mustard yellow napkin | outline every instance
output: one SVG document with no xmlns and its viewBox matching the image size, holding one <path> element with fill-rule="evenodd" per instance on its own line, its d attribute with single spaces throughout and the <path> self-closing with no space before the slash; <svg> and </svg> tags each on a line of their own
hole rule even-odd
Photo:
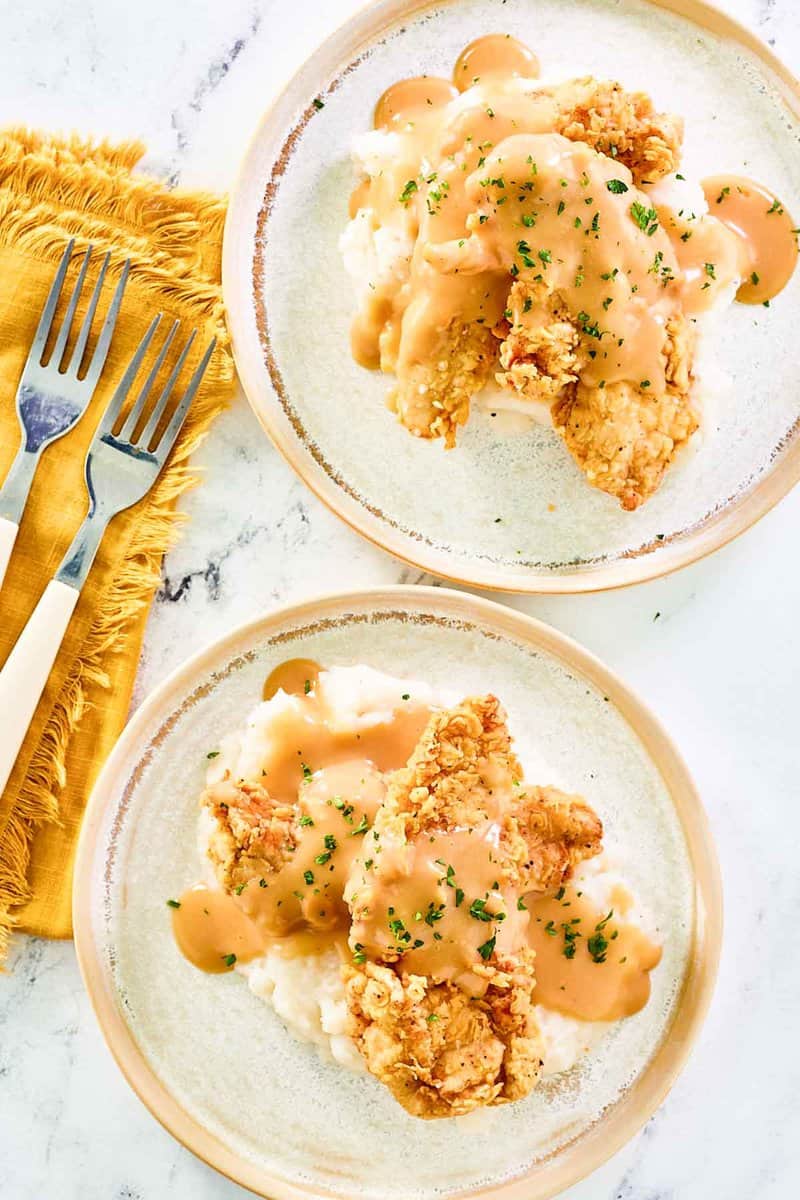
<svg viewBox="0 0 800 1200">
<path fill-rule="evenodd" d="M 197 352 L 216 334 L 219 343 L 168 467 L 147 499 L 112 522 L 82 595 L 34 721 L 0 803 L 0 960 L 12 926 L 51 937 L 71 935 L 70 897 L 72 864 L 81 817 L 94 780 L 125 722 L 148 608 L 158 582 L 161 557 L 176 533 L 175 498 L 194 481 L 186 461 L 229 396 L 234 378 L 219 284 L 225 203 L 220 197 L 175 191 L 132 171 L 145 148 L 136 142 L 117 145 L 51 137 L 15 128 L 0 134 L 0 483 L 4 478 L 20 443 L 14 400 L 17 384 L 56 265 L 70 236 L 79 251 L 90 243 L 100 255 L 109 250 L 114 275 L 127 257 L 133 264 L 112 348 L 90 411 L 72 432 L 49 448 L 42 457 L 0 598 L 0 664 L 6 657 L 86 512 L 83 460 L 97 420 L 154 313 L 180 318 L 184 330 L 198 327 Z"/>
</svg>

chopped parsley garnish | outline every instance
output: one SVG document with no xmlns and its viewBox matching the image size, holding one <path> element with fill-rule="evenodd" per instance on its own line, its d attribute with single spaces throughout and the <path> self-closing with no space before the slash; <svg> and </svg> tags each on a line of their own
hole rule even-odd
<svg viewBox="0 0 800 1200">
<path fill-rule="evenodd" d="M 358 964 L 363 964 L 366 960 L 366 953 L 365 955 L 363 944 L 359 943 L 356 943 L 354 948 L 353 961 Z"/>
<path fill-rule="evenodd" d="M 426 924 L 432 926 L 443 917 L 444 903 L 437 905 L 430 901 L 424 919 Z"/>
<path fill-rule="evenodd" d="M 418 186 L 416 180 L 410 178 L 406 183 L 398 198 L 399 202 L 407 206 L 413 194 L 418 191 Z"/>
<path fill-rule="evenodd" d="M 310 693 L 312 685 L 310 679 L 306 679 L 304 683 L 304 692 L 307 696 Z"/>
<path fill-rule="evenodd" d="M 517 902 L 517 909 L 520 911 L 527 911 L 527 906 L 524 901 L 524 897 L 518 897 Z"/>
<path fill-rule="evenodd" d="M 565 894 L 565 887 L 561 886 L 558 890 L 555 895 L 555 899 L 558 901 L 562 900 Z"/>
<path fill-rule="evenodd" d="M 355 836 L 365 834 L 369 828 L 369 824 L 366 815 L 362 815 L 361 821 L 355 829 L 351 831 L 350 836 Z"/>
<path fill-rule="evenodd" d="M 704 267 L 705 273 L 712 279 L 716 279 L 715 272 L 715 265 L 709 262 L 705 262 Z"/>
<path fill-rule="evenodd" d="M 409 693 L 406 693 L 402 694 L 401 698 L 403 701 L 407 701 L 411 698 Z"/>
<path fill-rule="evenodd" d="M 305 883 L 310 886 L 314 883 L 314 873 L 310 870 L 305 870 L 303 875 Z"/>
<path fill-rule="evenodd" d="M 752 284 L 755 286 L 760 282 L 760 277 L 757 272 L 753 271 L 750 278 Z"/>
<path fill-rule="evenodd" d="M 658 228 L 658 215 L 655 209 L 651 207 L 647 207 L 638 201 L 634 201 L 631 206 L 630 213 L 636 225 L 650 236 L 654 234 Z"/>
<path fill-rule="evenodd" d="M 221 956 L 223 961 L 227 967 L 231 967 L 237 962 L 237 956 L 233 953 Z"/>
<path fill-rule="evenodd" d="M 559 202 L 557 208 L 557 215 L 561 215 L 564 212 L 566 205 L 562 198 Z"/>
<path fill-rule="evenodd" d="M 246 886 L 246 882 L 242 882 L 236 886 L 234 890 L 236 895 L 241 895 L 244 890 Z"/>
<path fill-rule="evenodd" d="M 767 211 L 767 215 L 774 213 L 782 214 L 784 210 L 777 197 L 773 202 L 771 206 Z"/>
<path fill-rule="evenodd" d="M 312 102 L 314 106 L 318 111 L 323 109 L 325 106 L 323 101 L 318 98 L 314 98 Z"/>
<path fill-rule="evenodd" d="M 535 217 L 529 214 L 524 214 L 522 217 L 522 223 L 524 226 L 529 228 L 535 225 Z"/>
<path fill-rule="evenodd" d="M 299 825 L 302 827 L 310 827 L 314 825 L 314 821 L 310 816 L 306 815 L 302 815 L 299 819 Z"/>
<path fill-rule="evenodd" d="M 628 185 L 624 183 L 624 181 L 617 179 L 611 179 L 606 182 L 606 186 L 609 191 L 615 194 L 621 194 L 628 191 Z"/>
<path fill-rule="evenodd" d="M 302 766 L 303 779 L 306 781 L 310 780 L 313 774 L 310 767 L 307 764 L 303 763 Z"/>
<path fill-rule="evenodd" d="M 719 194 L 716 199 L 716 204 L 721 204 L 722 200 L 729 194 L 731 190 L 729 186 L 724 186 L 721 190 Z"/>
<path fill-rule="evenodd" d="M 326 851 L 316 856 L 314 860 L 317 865 L 324 865 L 329 862 L 331 857 L 331 853 Z"/>
<path fill-rule="evenodd" d="M 552 262 L 552 255 L 550 250 L 546 249 L 540 249 L 538 252 L 538 256 L 541 261 L 546 264 Z"/>
<path fill-rule="evenodd" d="M 179 901 L 172 899 L 168 899 L 166 902 L 168 906 L 174 909 L 178 909 L 181 907 L 181 903 Z"/>
<path fill-rule="evenodd" d="M 465 895 L 464 891 L 460 888 L 455 888 L 455 904 L 458 908 L 462 903 L 464 899 Z"/>
<path fill-rule="evenodd" d="M 485 907 L 486 903 L 486 899 L 475 899 L 471 904 L 469 910 L 470 916 L 477 920 L 484 922 L 490 922 L 493 918 L 492 914 L 486 911 Z"/>
<path fill-rule="evenodd" d="M 496 934 L 493 934 L 490 938 L 478 947 L 478 952 L 484 961 L 488 960 L 492 955 L 494 951 L 496 942 Z"/>
<path fill-rule="evenodd" d="M 606 961 L 606 952 L 610 944 L 602 932 L 598 931 L 587 939 L 587 948 L 592 958 L 595 963 L 602 963 Z"/>
<path fill-rule="evenodd" d="M 326 850 L 333 851 L 337 848 L 337 842 L 335 836 L 332 834 L 326 834 L 324 837 L 324 845 Z"/>
<path fill-rule="evenodd" d="M 646 389 L 651 386 L 651 382 L 649 379 L 645 379 L 640 382 L 640 389 Z"/>
</svg>

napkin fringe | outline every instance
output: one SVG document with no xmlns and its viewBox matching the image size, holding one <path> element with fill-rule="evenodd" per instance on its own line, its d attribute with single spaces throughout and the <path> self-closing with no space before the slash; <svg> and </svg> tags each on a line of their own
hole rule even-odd
<svg viewBox="0 0 800 1200">
<path fill-rule="evenodd" d="M 177 448 L 134 525 L 123 563 L 97 610 L 81 654 L 74 663 L 48 719 L 7 823 L 0 832 L 0 964 L 17 918 L 12 911 L 31 898 L 26 880 L 34 831 L 44 823 L 59 820 L 59 791 L 65 784 L 67 751 L 73 734 L 91 705 L 91 690 L 110 686 L 103 664 L 108 654 L 120 646 L 127 626 L 149 603 L 160 581 L 161 556 L 175 543 L 183 516 L 174 510 L 175 501 L 199 479 L 186 462 L 205 436 L 212 421 L 226 405 L 234 375 L 219 285 L 215 283 L 226 205 L 219 196 L 167 191 L 157 180 L 128 174 L 144 153 L 143 144 L 133 141 L 115 145 L 76 137 L 52 138 L 23 128 L 0 132 L 0 244 L 49 261 L 58 260 L 70 235 L 79 250 L 92 242 L 101 252 L 110 251 L 112 269 L 131 257 L 131 280 L 135 279 L 140 293 L 152 292 L 154 314 L 167 303 L 184 310 L 186 324 L 216 331 L 219 352 L 213 356 Z"/>
</svg>

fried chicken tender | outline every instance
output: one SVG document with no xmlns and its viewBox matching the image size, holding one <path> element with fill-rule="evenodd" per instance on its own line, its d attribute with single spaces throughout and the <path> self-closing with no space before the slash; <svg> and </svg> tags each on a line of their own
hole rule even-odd
<svg viewBox="0 0 800 1200">
<path fill-rule="evenodd" d="M 207 850 L 219 882 L 227 892 L 256 878 L 280 871 L 290 857 L 297 844 L 297 807 L 275 801 L 260 784 L 241 781 L 236 784 L 225 782 L 213 785 L 204 792 L 201 803 L 215 820 Z"/>
<path fill-rule="evenodd" d="M 571 141 L 584 142 L 600 152 L 618 159 L 631 170 L 636 184 L 653 183 L 679 168 L 683 128 L 683 119 L 673 114 L 656 112 L 649 96 L 641 92 L 627 92 L 618 83 L 586 77 L 554 87 L 551 91 L 558 101 L 561 111 L 556 130 Z"/>
<path fill-rule="evenodd" d="M 477 953 L 469 971 L 480 986 L 466 990 L 449 980 L 407 971 L 402 952 L 393 947 L 373 962 L 364 955 L 343 970 L 352 1033 L 369 1067 L 412 1115 L 429 1118 L 457 1115 L 486 1104 L 499 1104 L 526 1096 L 539 1081 L 544 1047 L 534 1014 L 534 955 L 523 939 L 502 949 L 495 939 Z M 585 801 L 550 788 L 526 787 L 513 749 L 504 710 L 495 696 L 473 697 L 432 717 L 406 767 L 393 774 L 372 832 L 382 849 L 357 885 L 349 893 L 353 923 L 351 946 L 358 947 L 358 922 L 375 918 L 375 892 L 384 882 L 397 885 L 397 859 L 386 855 L 386 846 L 428 845 L 433 836 L 473 829 L 478 838 L 491 820 L 499 827 L 491 870 L 498 896 L 509 897 L 559 887 L 581 860 L 599 852 L 603 826 Z"/>
<path fill-rule="evenodd" d="M 444 333 L 441 350 L 432 361 L 419 362 L 406 369 L 389 396 L 388 407 L 398 415 L 402 424 L 415 436 L 428 439 L 443 438 L 448 448 L 455 447 L 457 428 L 467 422 L 471 399 L 485 384 L 496 361 L 497 347 L 491 331 L 480 325 L 454 321 Z"/>
<path fill-rule="evenodd" d="M 370 1070 L 412 1115 L 427 1119 L 456 1116 L 485 1105 L 494 1105 L 523 1098 L 536 1086 L 543 1063 L 544 1046 L 533 1009 L 533 953 L 525 948 L 520 954 L 484 970 L 488 984 L 482 997 L 472 997 L 450 982 L 436 983 L 424 976 L 402 974 L 390 966 L 369 962 L 362 967 L 345 967 L 345 986 L 353 1033 Z"/>
<path fill-rule="evenodd" d="M 508 390 L 516 392 L 529 402 L 545 404 L 549 407 L 562 396 L 567 386 L 577 381 L 582 354 L 580 334 L 566 306 L 543 282 L 516 280 L 509 293 L 507 322 L 494 331 L 502 339 L 499 357 L 503 370 L 495 374 L 496 383 Z"/>
<path fill-rule="evenodd" d="M 620 500 L 623 510 L 634 511 L 657 489 L 665 472 L 678 451 L 698 428 L 698 417 L 690 398 L 691 368 L 693 339 L 688 320 L 676 315 L 667 323 L 664 349 L 666 388 L 659 393 L 628 381 L 613 382 L 603 388 L 588 386 L 580 382 L 571 386 L 552 408 L 552 422 L 590 483 Z"/>
</svg>

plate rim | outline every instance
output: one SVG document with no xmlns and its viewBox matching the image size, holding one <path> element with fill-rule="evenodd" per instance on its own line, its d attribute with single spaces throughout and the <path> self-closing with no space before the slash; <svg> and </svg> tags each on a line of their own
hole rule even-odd
<svg viewBox="0 0 800 1200">
<path fill-rule="evenodd" d="M 298 1187 L 237 1154 L 189 1114 L 156 1075 L 126 1021 L 94 937 L 94 887 L 97 876 L 101 829 L 108 806 L 118 803 L 125 758 L 162 707 L 172 705 L 161 724 L 213 668 L 212 664 L 244 642 L 256 642 L 286 623 L 368 609 L 404 610 L 464 620 L 482 629 L 498 629 L 520 643 L 556 657 L 565 667 L 603 690 L 639 741 L 666 785 L 686 840 L 694 881 L 695 922 L 687 972 L 670 1024 L 658 1048 L 628 1089 L 581 1137 L 574 1155 L 568 1146 L 530 1170 L 505 1182 L 453 1195 L 498 1200 L 549 1200 L 597 1169 L 632 1138 L 650 1118 L 682 1072 L 707 1015 L 716 982 L 722 939 L 722 889 L 720 869 L 708 819 L 687 765 L 660 721 L 616 673 L 578 642 L 545 623 L 494 601 L 451 589 L 398 584 L 324 594 L 263 612 L 210 642 L 174 669 L 145 699 L 127 725 L 94 785 L 84 816 L 76 854 L 73 882 L 73 921 L 75 949 L 81 976 L 104 1040 L 125 1079 L 149 1111 L 178 1142 L 223 1175 L 267 1200 L 309 1200 L 313 1197 L 341 1198 L 341 1194 L 316 1186 Z"/>
<path fill-rule="evenodd" d="M 454 3 L 458 0 L 381 0 L 357 10 L 312 52 L 285 83 L 260 118 L 242 157 L 230 195 L 223 236 L 222 281 L 234 358 L 245 396 L 262 428 L 292 470 L 324 505 L 360 536 L 410 566 L 457 584 L 516 594 L 572 594 L 608 591 L 666 576 L 717 551 L 758 522 L 800 481 L 800 418 L 784 436 L 769 465 L 717 510 L 660 546 L 643 547 L 606 562 L 553 574 L 540 568 L 520 577 L 509 568 L 471 558 L 460 567 L 457 554 L 419 540 L 383 521 L 365 505 L 351 497 L 320 467 L 305 444 L 289 428 L 265 359 L 266 349 L 253 325 L 253 256 L 249 253 L 258 231 L 252 228 L 253 211 L 246 194 L 252 163 L 274 120 L 280 129 L 278 110 L 296 90 L 311 92 L 313 84 L 306 85 L 305 75 L 324 74 L 323 87 L 329 83 L 330 71 L 319 67 L 325 56 L 348 37 L 345 60 L 400 20 Z M 665 10 L 740 45 L 756 58 L 790 110 L 800 121 L 800 81 L 755 33 L 707 0 L 643 0 L 654 8 Z M 251 266 L 244 279 L 239 269 L 245 249 Z M 282 129 L 291 133 L 297 124 Z"/>
</svg>

